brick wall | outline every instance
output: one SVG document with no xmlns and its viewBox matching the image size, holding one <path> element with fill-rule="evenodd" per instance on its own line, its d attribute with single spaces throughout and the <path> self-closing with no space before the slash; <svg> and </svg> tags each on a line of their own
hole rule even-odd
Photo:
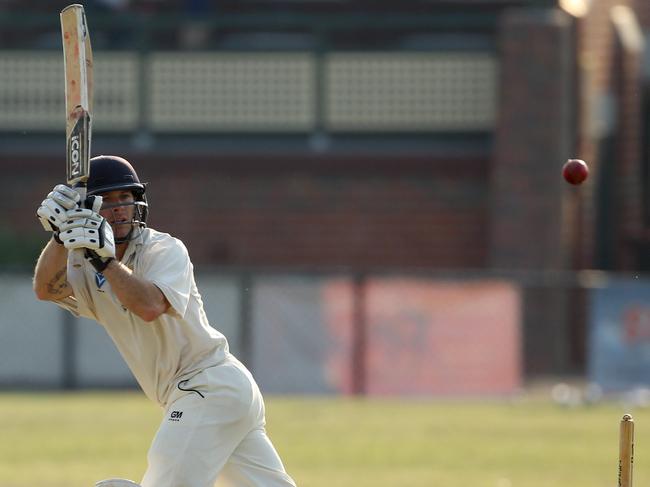
<svg viewBox="0 0 650 487">
<path fill-rule="evenodd" d="M 504 12 L 500 28 L 499 48 L 501 55 L 500 111 L 495 136 L 495 149 L 493 157 L 490 186 L 491 192 L 490 265 L 497 268 L 560 269 L 565 267 L 567 246 L 563 240 L 563 193 L 565 186 L 560 176 L 560 168 L 572 151 L 573 136 L 572 111 L 574 96 L 572 83 L 573 65 L 573 44 L 571 18 L 559 10 L 512 9 Z"/>
<path fill-rule="evenodd" d="M 643 171 L 641 161 L 642 80 L 640 75 L 642 55 L 624 41 L 632 28 L 623 25 L 616 29 L 613 17 L 614 7 L 622 5 L 634 5 L 633 1 L 604 0 L 594 3 L 588 16 L 578 21 L 577 27 L 578 43 L 578 74 L 581 91 L 578 122 L 577 153 L 590 164 L 591 173 L 589 183 L 581 188 L 579 216 L 581 228 L 579 267 L 603 267 L 612 269 L 631 270 L 638 266 L 638 257 L 632 243 L 643 230 L 641 184 Z"/>
<path fill-rule="evenodd" d="M 184 239 L 196 264 L 251 266 L 327 267 L 331 266 L 437 268 L 479 268 L 485 266 L 486 198 L 486 160 L 476 159 L 417 157 L 350 157 L 277 156 L 254 159 L 243 157 L 202 157 L 185 160 L 179 157 L 129 156 L 143 179 L 149 182 L 150 224 Z M 41 228 L 33 217 L 35 206 L 61 177 L 61 162 L 45 158 L 14 161 L 15 174 L 22 180 L 20 185 L 0 183 L 2 201 L 13 226 L 21 234 L 32 235 Z"/>
<path fill-rule="evenodd" d="M 198 261 L 219 264 L 277 266 L 329 266 L 480 267 L 484 265 L 484 218 L 485 182 L 481 178 L 485 165 L 480 161 L 451 161 L 460 166 L 469 166 L 468 174 L 449 172 L 435 160 L 411 161 L 407 158 L 383 161 L 383 169 L 374 165 L 372 158 L 365 158 L 366 171 L 357 175 L 354 160 L 328 162 L 295 157 L 283 168 L 278 156 L 257 162 L 251 168 L 235 168 L 246 161 L 233 162 L 230 169 L 221 167 L 218 160 L 199 161 L 193 175 L 183 176 L 176 161 L 143 161 L 143 171 L 151 182 L 152 224 L 184 236 Z M 183 201 L 167 199 L 165 195 L 177 193 L 180 185 L 183 189 Z M 397 172 L 410 164 L 420 168 Z M 154 174 L 148 170 L 154 163 L 156 168 Z"/>
<path fill-rule="evenodd" d="M 616 22 L 613 8 L 627 2 L 597 1 L 587 17 L 576 20 L 557 9 L 505 9 L 499 29 L 499 46 L 501 57 L 501 99 L 491 171 L 491 201 L 488 260 L 491 267 L 545 270 L 601 267 L 604 263 L 612 270 L 630 270 L 638 268 L 638 257 L 634 249 L 634 239 L 642 230 L 641 160 L 641 101 L 640 52 L 630 46 L 629 27 Z M 552 286 L 527 289 L 524 295 L 525 351 L 527 373 L 566 372 L 584 366 L 584 353 L 575 343 L 585 343 L 584 317 L 573 312 L 571 298 L 565 289 Z M 573 157 L 585 159 L 593 171 L 588 181 L 580 187 L 569 187 L 560 177 L 561 164 Z"/>
<path fill-rule="evenodd" d="M 612 87 L 618 98 L 618 112 L 615 147 L 618 161 L 615 183 L 617 189 L 614 195 L 617 214 L 616 221 L 618 225 L 617 231 L 616 252 L 614 260 L 617 269 L 632 271 L 639 268 L 638 244 L 643 244 L 641 237 L 644 225 L 643 216 L 643 190 L 642 186 L 643 170 L 641 157 L 642 151 L 642 121 L 643 93 L 642 74 L 643 39 L 632 35 L 635 30 L 623 17 L 616 21 L 615 61 L 613 67 L 617 75 Z"/>
</svg>

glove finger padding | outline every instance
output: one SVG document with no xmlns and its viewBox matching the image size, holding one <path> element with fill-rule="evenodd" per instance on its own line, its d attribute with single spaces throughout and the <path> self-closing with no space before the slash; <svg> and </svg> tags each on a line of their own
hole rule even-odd
<svg viewBox="0 0 650 487">
<path fill-rule="evenodd" d="M 67 218 L 66 212 L 76 207 L 80 197 L 78 193 L 73 189 L 63 184 L 58 184 L 41 203 L 36 213 L 43 227 L 47 231 L 58 232 L 59 228 Z"/>
<path fill-rule="evenodd" d="M 84 202 L 84 207 L 91 210 L 96 213 L 99 213 L 103 202 L 102 196 L 97 195 L 93 195 L 87 197 Z"/>
<path fill-rule="evenodd" d="M 66 214 L 66 220 L 72 220 L 80 218 L 86 218 L 93 217 L 100 220 L 104 218 L 96 212 L 91 209 L 77 207 L 73 209 L 66 211 L 65 216 Z"/>
<path fill-rule="evenodd" d="M 72 228 L 83 227 L 98 229 L 104 219 L 97 213 L 89 209 L 76 208 L 67 212 L 66 213 L 67 218 L 59 227 L 60 232 L 64 232 Z"/>
<path fill-rule="evenodd" d="M 75 190 L 63 184 L 59 184 L 48 194 L 48 198 L 53 200 L 68 210 L 72 209 L 77 206 L 78 202 L 80 201 L 80 197 L 79 193 Z"/>
<path fill-rule="evenodd" d="M 43 227 L 47 231 L 58 231 L 59 227 L 67 220 L 66 209 L 57 203 L 53 199 L 47 198 L 43 200 L 36 213 Z"/>
<path fill-rule="evenodd" d="M 59 235 L 65 247 L 70 250 L 83 248 L 93 250 L 99 256 L 103 258 L 115 257 L 115 246 L 113 232 L 111 227 L 105 219 L 90 210 L 81 210 L 92 214 L 87 217 L 74 218 L 68 221 L 62 226 Z"/>
</svg>

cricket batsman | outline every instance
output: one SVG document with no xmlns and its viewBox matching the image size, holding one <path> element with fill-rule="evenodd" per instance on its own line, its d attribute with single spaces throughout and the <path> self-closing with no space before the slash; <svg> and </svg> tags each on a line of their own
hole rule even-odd
<svg viewBox="0 0 650 487">
<path fill-rule="evenodd" d="M 52 236 L 40 255 L 35 268 L 33 287 L 38 299 L 51 301 L 76 315 L 95 320 L 104 326 L 147 397 L 160 405 L 165 413 L 147 456 L 148 466 L 141 483 L 142 487 L 210 487 L 217 486 L 255 487 L 295 487 L 265 431 L 265 413 L 262 395 L 250 372 L 230 353 L 226 337 L 209 325 L 195 281 L 192 266 L 186 247 L 180 240 L 146 226 L 148 207 L 145 186 L 128 160 L 114 156 L 99 156 L 91 159 L 87 198 L 83 202 L 75 190 L 63 184 L 55 186 L 36 212 L 43 226 Z"/>
</svg>

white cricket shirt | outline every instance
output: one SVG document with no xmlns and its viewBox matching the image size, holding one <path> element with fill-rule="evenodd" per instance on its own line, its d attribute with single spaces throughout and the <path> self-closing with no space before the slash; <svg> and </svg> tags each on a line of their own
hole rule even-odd
<svg viewBox="0 0 650 487">
<path fill-rule="evenodd" d="M 136 275 L 155 284 L 163 293 L 171 305 L 170 309 L 155 320 L 146 322 L 124 307 L 112 291 L 109 282 L 84 259 L 73 259 L 70 252 L 67 268 L 67 279 L 74 291 L 74 296 L 55 302 L 75 315 L 95 320 L 104 326 L 146 395 L 164 408 L 178 381 L 223 361 L 228 353 L 228 345 L 225 336 L 211 327 L 205 314 L 202 301 L 195 282 L 192 265 L 187 250 L 181 241 L 167 234 L 146 227 L 140 236 L 130 242 L 122 261 Z M 80 267 L 72 266 L 72 260 L 83 263 Z"/>
</svg>

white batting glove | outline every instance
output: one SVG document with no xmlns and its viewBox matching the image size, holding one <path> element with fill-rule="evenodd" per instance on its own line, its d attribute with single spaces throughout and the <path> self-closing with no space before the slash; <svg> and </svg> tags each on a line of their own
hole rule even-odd
<svg viewBox="0 0 650 487">
<path fill-rule="evenodd" d="M 76 208 L 68 211 L 66 214 L 68 218 L 65 222 L 61 224 L 59 231 L 59 237 L 62 241 L 65 247 L 70 250 L 79 249 L 85 249 L 93 251 L 98 257 L 109 260 L 115 257 L 115 246 L 113 232 L 111 227 L 107 220 L 91 209 Z M 99 198 L 99 206 L 101 206 L 101 198 Z"/>
<path fill-rule="evenodd" d="M 95 213 L 99 213 L 103 202 L 102 196 L 87 196 L 84 202 L 84 208 L 89 209 Z"/>
<path fill-rule="evenodd" d="M 41 203 L 36 213 L 44 229 L 53 232 L 56 240 L 58 237 L 58 233 L 61 225 L 66 221 L 67 217 L 66 212 L 77 207 L 81 196 L 73 189 L 63 184 L 58 184 L 53 189 Z"/>
</svg>

